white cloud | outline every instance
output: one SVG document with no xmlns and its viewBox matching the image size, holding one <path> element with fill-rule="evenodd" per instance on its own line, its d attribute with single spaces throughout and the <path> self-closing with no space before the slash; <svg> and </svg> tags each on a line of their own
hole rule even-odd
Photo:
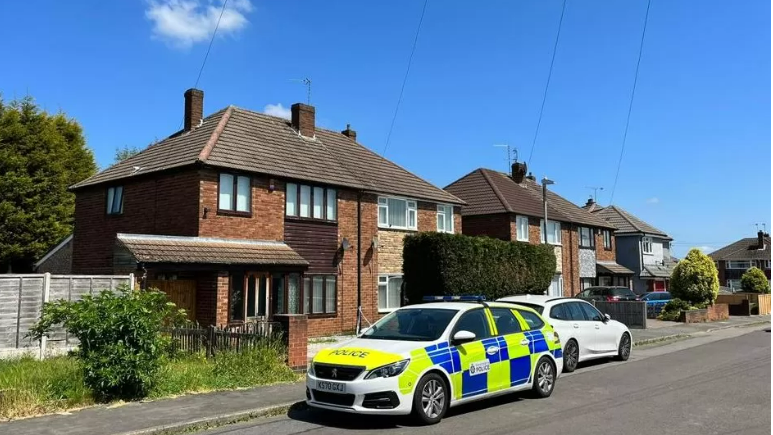
<svg viewBox="0 0 773 435">
<path fill-rule="evenodd" d="M 648 199 L 645 201 L 649 204 L 658 204 L 660 201 L 658 197 L 652 197 Z"/>
<path fill-rule="evenodd" d="M 696 248 L 705 253 L 714 251 L 714 248 L 709 246 L 698 246 L 694 248 Z"/>
<path fill-rule="evenodd" d="M 220 16 L 224 0 L 148 0 L 148 7 L 145 12 L 147 18 L 153 22 L 153 36 L 181 48 L 187 48 L 197 43 L 208 41 L 211 37 Z M 249 0 L 229 0 L 221 19 L 217 34 L 223 36 L 236 33 L 247 25 L 248 21 L 245 15 L 251 12 L 253 8 Z"/>
<path fill-rule="evenodd" d="M 291 109 L 283 107 L 284 106 L 280 103 L 276 104 L 269 104 L 264 107 L 264 112 L 265 114 L 282 118 L 289 119 L 291 118 Z"/>
</svg>

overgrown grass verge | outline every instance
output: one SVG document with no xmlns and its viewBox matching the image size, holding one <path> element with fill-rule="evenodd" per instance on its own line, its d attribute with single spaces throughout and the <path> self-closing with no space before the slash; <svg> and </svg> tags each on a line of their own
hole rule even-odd
<svg viewBox="0 0 773 435">
<path fill-rule="evenodd" d="M 297 375 L 284 364 L 284 351 L 280 345 L 268 344 L 257 349 L 239 353 L 223 352 L 208 360 L 202 355 L 186 355 L 165 360 L 149 395 L 151 399 L 194 393 L 252 387 L 282 382 L 297 381 Z M 82 370 L 76 358 L 69 356 L 63 356 L 40 361 L 28 357 L 0 362 L 0 419 L 6 420 L 56 412 L 93 405 L 95 401 L 92 394 L 84 384 Z"/>
</svg>

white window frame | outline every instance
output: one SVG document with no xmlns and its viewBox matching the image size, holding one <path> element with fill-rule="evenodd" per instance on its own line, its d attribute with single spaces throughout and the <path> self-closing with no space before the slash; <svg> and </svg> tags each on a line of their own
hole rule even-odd
<svg viewBox="0 0 773 435">
<path fill-rule="evenodd" d="M 726 282 L 727 287 L 735 290 L 738 289 L 740 290 L 742 288 L 741 283 L 741 279 L 728 279 Z"/>
<path fill-rule="evenodd" d="M 642 250 L 643 254 L 653 254 L 653 242 L 651 237 L 645 237 L 642 237 Z"/>
<path fill-rule="evenodd" d="M 555 274 L 551 281 L 550 285 L 546 292 L 547 297 L 548 296 L 563 297 L 564 293 L 564 283 L 562 274 Z M 553 290 L 553 283 L 555 280 L 558 276 L 557 287 L 558 285 L 557 294 L 552 294 L 550 290 Z"/>
<path fill-rule="evenodd" d="M 123 186 L 112 186 L 107 189 L 106 210 L 106 214 L 111 215 L 119 215 L 123 213 L 123 201 L 124 197 L 123 190 L 124 192 Z M 116 195 L 117 197 L 117 205 L 116 202 Z"/>
<path fill-rule="evenodd" d="M 418 218 L 418 204 L 416 200 L 401 197 L 389 196 L 378 196 L 378 227 L 388 229 L 417 230 Z M 388 206 L 389 200 L 396 200 L 406 202 L 406 226 L 391 225 L 389 221 L 389 210 Z M 382 211 L 383 215 L 384 219 L 382 219 Z"/>
<path fill-rule="evenodd" d="M 516 215 L 516 241 L 529 242 L 529 218 L 526 216 Z"/>
<path fill-rule="evenodd" d="M 385 301 L 387 305 L 386 307 L 378 306 L 378 313 L 386 313 L 391 312 L 395 310 L 400 307 L 400 299 L 403 295 L 398 294 L 398 305 L 393 307 L 389 305 L 389 281 L 393 279 L 403 279 L 403 274 L 378 274 L 378 285 L 376 299 L 377 297 L 377 305 L 379 304 L 378 299 L 378 291 L 380 291 L 382 286 L 385 286 Z M 398 292 L 400 292 L 400 288 L 398 288 Z"/>
<path fill-rule="evenodd" d="M 547 220 L 547 227 L 551 227 L 546 230 L 546 227 L 544 219 L 541 219 L 540 224 L 540 243 L 547 242 L 548 244 L 560 246 L 562 244 L 561 237 L 561 221 Z M 545 237 L 544 231 L 550 230 L 547 235 L 549 237 Z M 550 236 L 551 231 L 553 234 L 553 241 L 550 241 Z"/>
<path fill-rule="evenodd" d="M 445 233 L 454 233 L 454 214 L 452 205 L 442 204 L 437 204 L 437 231 Z M 446 224 L 448 216 L 450 216 L 450 228 L 446 228 L 445 222 Z M 444 224 L 441 226 L 441 222 Z"/>
<path fill-rule="evenodd" d="M 763 263 L 763 267 L 766 269 L 770 269 L 771 267 L 771 260 L 764 260 Z"/>
<path fill-rule="evenodd" d="M 750 260 L 726 260 L 726 269 L 735 270 L 747 270 L 753 266 L 753 262 Z M 738 268 L 738 264 L 742 264 L 742 266 Z"/>
</svg>

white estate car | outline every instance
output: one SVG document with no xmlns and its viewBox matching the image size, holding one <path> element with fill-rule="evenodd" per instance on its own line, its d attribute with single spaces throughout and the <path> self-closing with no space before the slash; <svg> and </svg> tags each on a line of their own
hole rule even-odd
<svg viewBox="0 0 773 435">
<path fill-rule="evenodd" d="M 578 362 L 605 357 L 616 357 L 620 360 L 625 361 L 630 357 L 632 342 L 630 331 L 625 324 L 610 319 L 608 315 L 603 314 L 590 303 L 580 299 L 550 296 L 530 295 L 517 295 L 499 299 L 500 302 L 516 303 L 533 309 L 540 313 L 549 323 L 560 336 L 563 347 L 563 372 L 571 372 L 576 369 Z"/>
</svg>

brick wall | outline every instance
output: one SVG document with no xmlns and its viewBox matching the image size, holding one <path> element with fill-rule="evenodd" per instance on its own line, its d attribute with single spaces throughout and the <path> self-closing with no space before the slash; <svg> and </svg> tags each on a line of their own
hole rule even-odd
<svg viewBox="0 0 773 435">
<path fill-rule="evenodd" d="M 541 219 L 534 217 L 529 217 L 529 243 L 534 244 L 538 244 L 543 243 L 541 231 L 541 224 L 540 226 Z M 514 236 L 517 233 L 513 232 Z"/>
<path fill-rule="evenodd" d="M 253 175 L 251 179 L 252 187 L 252 215 L 248 217 L 230 215 L 226 212 L 218 212 L 218 195 L 219 172 L 212 170 L 200 170 L 200 191 L 197 195 L 199 199 L 198 226 L 198 235 L 204 237 L 215 237 L 241 239 L 270 240 L 283 240 L 284 233 L 285 183 L 275 179 L 275 189 L 272 193 L 269 188 L 269 177 Z M 209 209 L 206 220 L 203 216 L 205 206 Z"/>
<path fill-rule="evenodd" d="M 729 316 L 729 306 L 726 304 L 715 304 L 705 309 L 683 311 L 680 316 L 680 321 L 686 323 L 698 323 L 720 321 L 728 320 Z"/>
<path fill-rule="evenodd" d="M 616 261 L 615 249 L 616 249 L 614 233 L 610 229 L 612 245 L 610 250 L 604 249 L 604 242 L 603 229 L 595 236 L 596 250 L 596 256 L 597 260 L 602 261 Z M 594 231 L 598 231 L 595 228 Z"/>
<path fill-rule="evenodd" d="M 159 234 L 185 236 L 195 236 L 197 231 L 197 221 L 198 175 L 196 170 L 182 170 L 176 172 L 122 181 L 123 191 L 123 215 L 106 215 L 106 198 L 107 186 L 87 187 L 76 191 L 75 223 L 73 246 L 72 272 L 80 274 L 113 274 L 113 265 L 112 256 L 116 233 Z"/>
<path fill-rule="evenodd" d="M 221 271 L 219 272 L 199 272 L 194 275 L 197 284 L 196 305 L 196 313 L 197 321 L 203 325 L 212 325 L 223 326 L 228 323 L 228 317 L 230 286 L 230 278 L 228 272 Z"/>
<path fill-rule="evenodd" d="M 304 315 L 278 315 L 274 317 L 282 326 L 284 343 L 287 348 L 287 365 L 291 368 L 296 370 L 305 369 L 308 363 L 307 357 L 308 339 L 308 318 Z"/>
<path fill-rule="evenodd" d="M 511 234 L 515 234 L 510 227 L 510 218 L 509 214 L 495 214 L 491 215 L 485 215 L 465 216 L 461 217 L 462 227 L 462 233 L 466 235 L 475 236 L 487 236 L 504 240 L 511 240 Z"/>
<path fill-rule="evenodd" d="M 580 292 L 580 279 L 579 272 L 580 268 L 579 249 L 579 236 L 575 225 L 563 223 L 562 228 L 562 269 L 564 284 L 564 296 L 573 296 Z"/>
</svg>

